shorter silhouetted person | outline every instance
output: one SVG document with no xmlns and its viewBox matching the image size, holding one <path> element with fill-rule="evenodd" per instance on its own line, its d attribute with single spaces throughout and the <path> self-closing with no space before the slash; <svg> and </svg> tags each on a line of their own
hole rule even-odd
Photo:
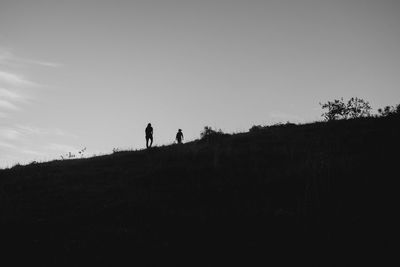
<svg viewBox="0 0 400 267">
<path fill-rule="evenodd" d="M 146 146 L 148 148 L 152 146 L 153 140 L 153 129 L 150 123 L 149 122 L 145 130 Z M 149 145 L 149 141 L 150 139 L 150 143 Z"/>
<path fill-rule="evenodd" d="M 180 129 L 179 129 L 177 134 L 176 135 L 176 139 L 179 145 L 180 144 L 181 144 L 184 137 L 183 136 L 182 130 Z"/>
</svg>

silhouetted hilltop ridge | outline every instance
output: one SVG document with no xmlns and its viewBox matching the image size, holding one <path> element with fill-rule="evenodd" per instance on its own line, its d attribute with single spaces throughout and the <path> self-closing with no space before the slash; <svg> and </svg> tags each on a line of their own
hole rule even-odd
<svg viewBox="0 0 400 267">
<path fill-rule="evenodd" d="M 218 266 L 238 263 L 249 264 L 257 262 L 268 264 L 281 255 L 278 261 L 281 265 L 334 266 L 357 266 L 374 261 L 367 254 L 387 246 L 389 236 L 382 225 L 394 200 L 390 190 L 398 168 L 399 138 L 399 118 L 365 118 L 298 125 L 292 124 L 253 128 L 251 132 L 228 135 L 218 135 L 184 144 L 153 148 L 148 150 L 119 152 L 109 155 L 91 158 L 59 161 L 16 167 L 0 171 L 0 188 L 1 236 L 10 253 L 23 253 L 29 256 L 17 259 L 57 266 L 118 265 L 127 261 L 141 265 Z M 145 257 L 148 253 L 155 254 L 160 250 L 172 252 L 165 258 Z M 211 255 L 218 255 L 219 260 L 211 261 Z M 244 252 L 251 252 L 253 256 L 244 258 Z"/>
</svg>

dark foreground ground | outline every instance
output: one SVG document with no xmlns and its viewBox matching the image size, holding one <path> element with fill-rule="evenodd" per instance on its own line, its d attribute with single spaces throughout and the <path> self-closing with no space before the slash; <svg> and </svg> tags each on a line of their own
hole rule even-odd
<svg viewBox="0 0 400 267">
<path fill-rule="evenodd" d="M 61 161 L 17 167 L 0 171 L 0 261 L 6 266 L 231 266 L 350 266 L 380 265 L 388 259 L 384 253 L 391 251 L 391 215 L 397 213 L 398 208 L 393 208 L 397 189 L 394 185 L 399 169 L 399 120 L 395 118 L 371 118 L 328 123 L 274 126 L 243 134 L 220 136 L 179 146 L 160 147 L 145 151 L 119 152 L 111 155 L 87 159 Z"/>
</svg>

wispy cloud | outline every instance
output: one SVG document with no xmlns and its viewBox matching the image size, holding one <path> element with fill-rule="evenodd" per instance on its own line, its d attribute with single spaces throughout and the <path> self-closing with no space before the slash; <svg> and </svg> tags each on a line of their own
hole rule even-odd
<svg viewBox="0 0 400 267">
<path fill-rule="evenodd" d="M 70 152 L 75 153 L 78 151 L 74 146 L 63 144 L 63 142 L 67 143 L 72 138 L 76 140 L 77 136 L 57 128 L 47 128 L 34 125 L 34 120 L 32 124 L 26 123 L 13 123 L 13 112 L 27 112 L 25 104 L 29 104 L 34 97 L 35 99 L 35 93 L 38 88 L 43 87 L 43 84 L 30 78 L 33 73 L 32 67 L 36 69 L 39 67 L 54 68 L 62 66 L 61 64 L 53 62 L 34 59 L 21 58 L 15 55 L 10 49 L 6 49 L 0 46 L 0 116 L 1 120 L 0 133 L 0 167 L 17 162 L 24 163 L 39 159 L 46 160 Z M 58 142 L 49 144 L 49 142 Z"/>
<path fill-rule="evenodd" d="M 15 149 L 17 147 L 14 145 L 9 143 L 3 142 L 0 141 L 0 147 L 11 149 Z"/>
<path fill-rule="evenodd" d="M 24 99 L 25 97 L 18 93 L 14 92 L 13 91 L 2 88 L 0 88 L 0 99 L 9 99 L 16 100 L 20 101 Z"/>
<path fill-rule="evenodd" d="M 31 90 L 27 91 L 29 89 L 40 87 L 41 85 L 33 81 L 22 74 L 20 66 L 24 66 L 28 64 L 55 66 L 58 64 L 54 63 L 22 59 L 17 57 L 7 49 L 0 47 L 0 117 L 4 118 L 6 117 L 10 117 L 13 111 L 19 111 L 23 110 L 22 104 L 28 103 L 32 95 Z"/>
<path fill-rule="evenodd" d="M 15 126 L 16 130 L 25 135 L 37 135 L 44 136 L 49 135 L 54 136 L 73 137 L 77 137 L 76 135 L 67 132 L 58 128 L 46 128 L 29 125 L 25 125 L 19 124 Z"/>
<path fill-rule="evenodd" d="M 45 138 L 52 137 L 62 137 L 77 138 L 77 136 L 57 128 L 47 128 L 37 127 L 29 125 L 24 125 L 18 124 L 20 125 L 9 126 L 0 128 L 0 142 L 2 138 L 3 139 L 14 140 L 24 138 L 29 138 L 32 136 L 47 137 Z"/>
<path fill-rule="evenodd" d="M 36 65 L 46 67 L 50 67 L 52 68 L 64 66 L 62 64 L 49 61 L 45 61 L 33 59 L 28 59 L 19 57 L 10 52 L 8 49 L 2 48 L 0 46 L 0 65 L 10 65 L 14 66 L 29 65 Z"/>
<path fill-rule="evenodd" d="M 8 51 L 0 47 L 0 64 L 5 64 L 9 62 L 12 57 L 12 56 L 11 52 Z"/>
<path fill-rule="evenodd" d="M 8 117 L 8 112 L 13 111 L 18 111 L 22 110 L 21 104 L 26 103 L 27 103 L 29 99 L 27 95 L 24 95 L 19 92 L 17 94 L 16 89 L 12 90 L 5 89 L 0 87 L 0 117 Z"/>
<path fill-rule="evenodd" d="M 63 66 L 63 65 L 59 63 L 43 61 L 35 60 L 30 60 L 24 59 L 26 60 L 20 59 L 20 62 L 30 64 L 37 65 L 45 67 L 50 67 L 54 68 Z"/>
<path fill-rule="evenodd" d="M 11 102 L 5 100 L 1 100 L 0 98 L 0 108 L 6 109 L 9 110 L 19 110 L 19 108 Z"/>
<path fill-rule="evenodd" d="M 0 131 L 0 142 L 2 138 L 3 139 L 10 140 L 15 140 L 19 139 L 22 135 L 19 131 L 11 128 L 1 128 Z"/>
<path fill-rule="evenodd" d="M 9 72 L 3 71 L 0 70 L 0 83 L 9 85 L 14 86 L 21 87 L 19 86 L 25 87 L 38 86 L 38 84 L 31 81 L 25 78 L 21 75 Z"/>
</svg>

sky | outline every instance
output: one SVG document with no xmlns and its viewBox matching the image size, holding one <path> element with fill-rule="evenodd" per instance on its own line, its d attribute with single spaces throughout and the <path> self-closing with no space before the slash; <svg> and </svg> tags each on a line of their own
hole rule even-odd
<svg viewBox="0 0 400 267">
<path fill-rule="evenodd" d="M 186 141 L 197 139 L 205 125 L 231 133 L 247 131 L 252 125 L 268 125 L 280 122 L 304 123 L 322 120 L 320 102 L 341 98 L 359 97 L 369 101 L 374 110 L 387 105 L 400 104 L 400 1 L 396 0 L 241 0 L 206 0 L 196 1 L 158 0 L 131 1 L 113 0 L 0 0 L 0 168 L 37 161 L 57 159 L 69 152 L 76 154 L 86 146 L 85 156 L 111 153 L 113 149 L 141 149 L 145 147 L 144 129 L 149 121 L 154 127 L 154 145 L 167 145 L 173 143 L 176 132 L 181 127 Z"/>
</svg>

